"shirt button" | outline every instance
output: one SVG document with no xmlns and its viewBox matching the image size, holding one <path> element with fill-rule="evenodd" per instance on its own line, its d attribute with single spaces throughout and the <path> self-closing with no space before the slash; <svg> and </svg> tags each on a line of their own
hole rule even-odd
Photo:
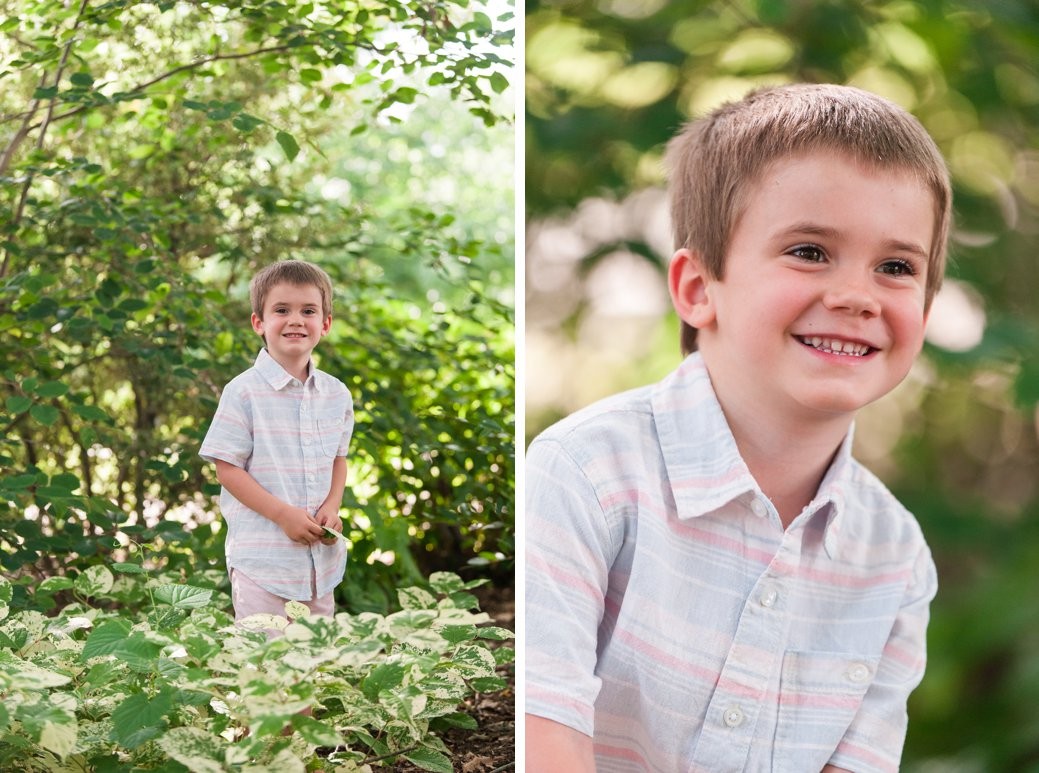
<svg viewBox="0 0 1039 773">
<path fill-rule="evenodd" d="M 870 671 L 867 665 L 862 663 L 854 663 L 849 667 L 847 674 L 848 679 L 852 682 L 858 684 L 866 682 L 870 676 Z"/>
<path fill-rule="evenodd" d="M 751 504 L 751 509 L 754 514 L 759 517 L 765 517 L 768 513 L 768 509 L 764 502 L 758 499 L 754 499 Z"/>
<path fill-rule="evenodd" d="M 312 474 L 308 474 L 307 478 L 309 482 L 314 482 L 315 478 L 316 477 Z"/>
<path fill-rule="evenodd" d="M 777 591 L 773 589 L 770 589 L 762 593 L 760 600 L 761 605 L 767 608 L 772 608 L 778 600 L 778 595 Z"/>
<path fill-rule="evenodd" d="M 744 720 L 744 714 L 738 706 L 734 706 L 725 710 L 723 717 L 724 724 L 731 728 L 735 728 L 741 725 Z"/>
</svg>

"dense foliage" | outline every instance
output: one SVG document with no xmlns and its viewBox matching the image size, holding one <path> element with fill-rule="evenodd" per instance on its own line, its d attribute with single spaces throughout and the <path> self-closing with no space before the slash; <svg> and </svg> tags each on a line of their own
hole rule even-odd
<svg viewBox="0 0 1039 773">
<path fill-rule="evenodd" d="M 234 770 L 291 773 L 306 770 L 371 771 L 370 763 L 406 759 L 422 769 L 450 773 L 454 768 L 435 732 L 451 727 L 475 727 L 472 719 L 455 708 L 471 692 L 500 690 L 505 683 L 495 671 L 510 661 L 511 648 L 489 649 L 484 641 L 511 638 L 510 632 L 486 624 L 490 618 L 470 611 L 476 599 L 467 591 L 482 581 L 462 582 L 457 576 L 441 573 L 431 576 L 431 591 L 412 587 L 399 591 L 401 610 L 390 615 L 340 613 L 334 618 L 308 617 L 306 605 L 289 602 L 295 620 L 257 614 L 238 627 L 224 610 L 228 602 L 213 586 L 212 572 L 198 576 L 199 585 L 186 584 L 165 571 L 151 578 L 137 562 L 89 567 L 76 577 L 49 577 L 35 589 L 36 595 L 71 594 L 74 599 L 51 617 L 29 609 L 6 618 L 13 588 L 0 577 L 0 768 L 23 771 L 108 771 L 153 770 L 217 773 Z M 281 630 L 282 636 L 268 639 L 264 627 Z"/>
<path fill-rule="evenodd" d="M 353 543 L 349 601 L 379 609 L 393 602 L 393 584 L 440 570 L 487 565 L 511 576 L 512 472 L 512 386 L 511 235 L 500 223 L 511 215 L 511 188 L 485 186 L 478 217 L 468 218 L 466 198 L 408 185 L 404 169 L 428 169 L 432 185 L 452 171 L 415 160 L 438 142 L 445 164 L 495 160 L 496 144 L 512 147 L 499 94 L 509 85 L 501 47 L 509 43 L 510 15 L 495 19 L 462 3 L 111 3 L 95 5 L 7 4 L 4 24 L 2 202 L 0 397 L 5 407 L 0 454 L 0 519 L 5 533 L 3 567 L 41 579 L 136 541 L 162 541 L 161 564 L 181 570 L 220 562 L 222 528 L 213 514 L 214 477 L 195 455 L 223 384 L 250 364 L 260 344 L 249 328 L 245 286 L 256 267 L 285 256 L 321 262 L 336 282 L 335 327 L 317 351 L 321 365 L 348 382 L 358 408 L 349 502 Z M 410 125 L 446 112 L 452 120 Z M 465 137 L 469 157 L 452 150 Z"/>
<path fill-rule="evenodd" d="M 661 277 L 671 249 L 661 197 L 663 144 L 683 122 L 758 85 L 795 81 L 851 83 L 886 95 L 918 115 L 946 154 L 955 186 L 955 223 L 946 293 L 935 306 L 925 354 L 903 389 L 862 416 L 857 428 L 858 452 L 919 518 L 937 559 L 941 589 L 931 612 L 929 671 L 911 701 L 905 770 L 1032 770 L 1039 759 L 1039 727 L 1033 711 L 1039 693 L 1039 597 L 1032 591 L 1039 583 L 1039 492 L 1036 404 L 1039 399 L 1039 307 L 1034 300 L 1039 274 L 1034 248 L 1039 225 L 1039 22 L 1036 3 L 1019 0 L 982 4 L 953 0 L 898 2 L 757 0 L 662 2 L 540 0 L 528 4 L 526 61 L 528 250 L 526 315 L 528 364 L 527 429 L 531 435 L 550 421 L 601 394 L 651 380 L 674 367 L 678 357 L 677 327 Z"/>
<path fill-rule="evenodd" d="M 219 769 L 290 770 L 289 757 L 306 760 L 316 744 L 351 747 L 338 764 L 407 752 L 430 769 L 447 768 L 431 729 L 467 689 L 496 689 L 491 655 L 460 628 L 481 622 L 458 592 L 484 580 L 511 584 L 514 450 L 511 136 L 508 96 L 512 14 L 459 0 L 323 2 L 35 2 L 0 2 L 0 557 L 4 620 L 0 625 L 0 748 L 52 766 L 86 764 L 89 769 Z M 315 352 L 319 365 L 348 383 L 358 412 L 343 517 L 352 549 L 339 607 L 359 616 L 297 623 L 279 643 L 226 629 L 228 608 L 215 475 L 196 455 L 224 383 L 250 365 L 262 343 L 249 327 L 248 280 L 258 267 L 289 256 L 319 262 L 335 280 L 334 326 Z M 495 164 L 505 171 L 463 187 L 455 175 Z M 249 738 L 215 752 L 234 726 L 253 730 Z M 430 574 L 442 603 L 424 590 L 398 595 L 398 587 L 425 585 Z M 294 714 L 306 702 L 322 726 Z M 277 732 L 289 720 L 298 733 L 281 742 Z"/>
</svg>

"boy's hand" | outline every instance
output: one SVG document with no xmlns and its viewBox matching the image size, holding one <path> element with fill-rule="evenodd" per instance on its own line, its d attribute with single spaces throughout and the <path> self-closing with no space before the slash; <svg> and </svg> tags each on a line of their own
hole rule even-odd
<svg viewBox="0 0 1039 773">
<path fill-rule="evenodd" d="M 310 545 L 321 539 L 323 533 L 320 525 L 303 508 L 289 507 L 282 511 L 278 524 L 286 535 L 295 542 Z"/>
<path fill-rule="evenodd" d="M 341 534 L 343 528 L 343 524 L 339 516 L 337 508 L 325 506 L 321 506 L 315 515 L 314 520 L 321 527 L 326 527 Z M 320 540 L 324 545 L 334 545 L 336 542 L 336 537 L 326 536 Z"/>
</svg>

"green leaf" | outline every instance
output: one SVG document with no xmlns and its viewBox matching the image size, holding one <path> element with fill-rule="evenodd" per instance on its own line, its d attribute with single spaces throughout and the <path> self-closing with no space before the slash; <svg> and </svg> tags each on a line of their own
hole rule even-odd
<svg viewBox="0 0 1039 773">
<path fill-rule="evenodd" d="M 422 610 L 436 608 L 436 598 L 421 588 L 414 587 L 398 589 L 397 593 L 398 601 L 402 609 Z"/>
<path fill-rule="evenodd" d="M 47 297 L 33 304 L 27 311 L 27 316 L 31 319 L 37 320 L 52 319 L 57 315 L 60 307 L 55 299 Z"/>
<path fill-rule="evenodd" d="M 509 79 L 503 74 L 496 71 L 491 74 L 489 78 L 490 85 L 494 92 L 499 94 L 504 92 L 509 87 Z"/>
<path fill-rule="evenodd" d="M 195 727 L 174 727 L 156 741 L 160 748 L 170 757 L 185 766 L 194 773 L 224 773 L 225 768 L 222 762 L 227 741 Z"/>
<path fill-rule="evenodd" d="M 71 677 L 43 668 L 27 660 L 23 660 L 6 650 L 0 649 L 0 684 L 4 685 L 4 690 L 43 690 L 65 685 L 72 681 Z"/>
<path fill-rule="evenodd" d="M 440 630 L 440 634 L 449 642 L 454 644 L 475 639 L 477 635 L 477 629 L 475 625 L 449 625 Z"/>
<path fill-rule="evenodd" d="M 111 718 L 113 724 L 110 739 L 130 749 L 135 749 L 143 743 L 161 734 L 167 725 L 165 718 L 173 708 L 172 693 L 163 691 L 151 698 L 144 693 L 137 693 L 130 696 L 112 711 Z"/>
<path fill-rule="evenodd" d="M 106 421 L 110 419 L 106 412 L 94 405 L 83 405 L 73 404 L 72 411 L 85 420 L 90 421 Z"/>
<path fill-rule="evenodd" d="M 308 743 L 320 746 L 327 746 L 334 747 L 342 743 L 342 738 L 335 730 L 324 723 L 304 715 L 298 715 L 292 718 L 292 725 Z"/>
<path fill-rule="evenodd" d="M 70 77 L 70 82 L 75 86 L 83 88 L 89 88 L 94 84 L 94 79 L 89 72 L 81 71 L 72 74 Z"/>
<path fill-rule="evenodd" d="M 254 130 L 265 123 L 263 120 L 246 113 L 239 113 L 232 120 L 232 125 L 240 131 L 249 132 Z"/>
<path fill-rule="evenodd" d="M 409 87 L 401 87 L 391 94 L 391 99 L 396 102 L 406 104 L 413 104 L 418 94 L 417 88 Z"/>
<path fill-rule="evenodd" d="M 72 588 L 74 584 L 71 578 L 63 576 L 56 576 L 47 578 L 40 582 L 36 588 L 36 592 L 48 594 L 57 592 L 61 590 Z"/>
<path fill-rule="evenodd" d="M 293 136 L 283 131 L 278 131 L 275 138 L 290 162 L 294 160 L 298 154 L 300 150 L 299 146 Z"/>
<path fill-rule="evenodd" d="M 373 669 L 363 681 L 362 690 L 365 696 L 370 700 L 377 701 L 380 692 L 399 686 L 402 682 L 407 668 L 399 663 L 383 663 Z"/>
<path fill-rule="evenodd" d="M 320 70 L 312 68 L 304 68 L 299 71 L 300 80 L 304 83 L 309 84 L 320 82 L 323 76 Z"/>
<path fill-rule="evenodd" d="M 153 594 L 156 601 L 174 606 L 181 609 L 192 609 L 205 607 L 211 599 L 213 590 L 180 584 L 166 584 L 155 587 Z"/>
<path fill-rule="evenodd" d="M 427 747 L 422 747 L 404 755 L 405 758 L 421 769 L 431 771 L 435 773 L 453 773 L 454 768 L 450 758 L 441 752 Z"/>
<path fill-rule="evenodd" d="M 30 415 L 38 422 L 46 426 L 51 426 L 57 421 L 60 416 L 60 411 L 51 405 L 35 404 L 30 408 Z"/>
<path fill-rule="evenodd" d="M 13 416 L 23 413 L 28 410 L 32 405 L 32 400 L 24 396 L 16 395 L 8 398 L 5 403 L 8 413 Z"/>
<path fill-rule="evenodd" d="M 63 759 L 75 750 L 78 733 L 78 728 L 75 716 L 72 712 L 55 708 L 50 711 L 40 730 L 39 739 L 40 746 L 52 752 L 60 758 Z"/>
<path fill-rule="evenodd" d="M 486 693 L 493 692 L 497 692 L 506 688 L 508 683 L 503 679 L 498 677 L 481 677 L 470 680 L 469 684 L 471 688 L 478 692 L 482 692 Z"/>
<path fill-rule="evenodd" d="M 478 638 L 483 639 L 499 641 L 505 641 L 515 638 L 515 634 L 508 629 L 491 626 L 487 627 L 482 627 L 477 629 L 477 634 Z"/>
<path fill-rule="evenodd" d="M 69 473 L 62 473 L 52 477 L 49 482 L 49 486 L 64 492 L 70 494 L 80 487 L 80 480 L 76 475 Z"/>
<path fill-rule="evenodd" d="M 81 660 L 86 661 L 93 657 L 113 654 L 123 646 L 130 632 L 130 622 L 121 618 L 103 623 L 93 630 L 88 637 L 81 654 Z"/>
<path fill-rule="evenodd" d="M 189 614 L 188 610 L 178 608 L 166 605 L 161 606 L 157 606 L 148 617 L 149 621 L 156 630 L 164 631 L 172 629 L 180 625 Z"/>
<path fill-rule="evenodd" d="M 6 490 L 23 490 L 28 488 L 38 481 L 38 476 L 33 473 L 25 473 L 2 480 Z"/>
<path fill-rule="evenodd" d="M 152 305 L 146 300 L 138 298 L 129 298 L 122 301 L 117 308 L 129 312 L 133 312 L 142 310 L 148 308 Z"/>
<path fill-rule="evenodd" d="M 340 540 L 349 545 L 349 541 L 345 535 L 330 528 L 326 526 L 322 526 L 323 531 L 328 538 L 334 538 Z"/>
<path fill-rule="evenodd" d="M 13 597 L 13 586 L 10 581 L 3 577 L 0 577 L 0 605 L 8 605 L 11 601 Z"/>
<path fill-rule="evenodd" d="M 144 574 L 148 572 L 141 564 L 119 562 L 110 565 L 111 570 L 116 573 L 123 574 Z"/>
<path fill-rule="evenodd" d="M 438 725 L 454 728 L 472 730 L 478 729 L 479 725 L 477 721 L 470 715 L 460 712 L 450 713 L 436 719 Z"/>
<path fill-rule="evenodd" d="M 116 657 L 129 665 L 132 669 L 143 672 L 152 671 L 156 666 L 161 648 L 159 644 L 147 640 L 142 633 L 136 632 L 127 637 L 113 653 Z"/>
<path fill-rule="evenodd" d="M 98 565 L 87 567 L 74 581 L 74 587 L 77 592 L 85 596 L 94 597 L 107 593 L 112 589 L 114 582 L 114 577 L 107 567 Z"/>
</svg>

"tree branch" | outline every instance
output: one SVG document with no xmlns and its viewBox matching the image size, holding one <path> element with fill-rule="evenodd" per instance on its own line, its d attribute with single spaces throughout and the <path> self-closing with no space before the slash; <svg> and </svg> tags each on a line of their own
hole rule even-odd
<svg viewBox="0 0 1039 773">
<path fill-rule="evenodd" d="M 17 148 L 32 129 L 39 127 L 40 129 L 36 144 L 37 150 L 42 149 L 47 129 L 53 117 L 55 97 L 50 97 L 43 122 L 38 125 L 27 125 L 39 108 L 40 100 L 35 100 L 31 110 L 20 130 L 8 145 L 0 162 L 0 176 L 5 172 Z M 78 29 L 89 0 L 81 0 L 69 39 L 64 48 L 54 80 L 55 88 L 60 83 L 75 39 L 74 33 Z M 26 177 L 22 187 L 17 205 L 11 221 L 12 226 L 16 226 L 20 222 L 34 177 L 30 172 Z M 6 276 L 10 257 L 9 250 L 3 249 L 3 261 L 0 264 L 0 280 Z M 46 72 L 41 77 L 41 85 L 46 83 Z"/>
<path fill-rule="evenodd" d="M 268 53 L 286 51 L 296 46 L 279 45 L 259 48 L 250 51 L 228 54 L 216 54 L 202 58 L 190 63 L 178 66 L 162 74 L 142 83 L 138 84 L 124 94 L 128 95 L 139 95 L 147 89 L 180 73 L 185 72 L 219 61 L 235 60 L 248 58 Z M 55 115 L 52 120 L 62 120 L 80 114 L 96 105 L 82 105 L 71 110 Z M 30 120 L 33 113 L 28 112 L 23 114 L 14 114 L 0 121 L 2 123 L 25 116 Z M 35 124 L 28 127 L 30 130 L 39 125 Z"/>
</svg>

